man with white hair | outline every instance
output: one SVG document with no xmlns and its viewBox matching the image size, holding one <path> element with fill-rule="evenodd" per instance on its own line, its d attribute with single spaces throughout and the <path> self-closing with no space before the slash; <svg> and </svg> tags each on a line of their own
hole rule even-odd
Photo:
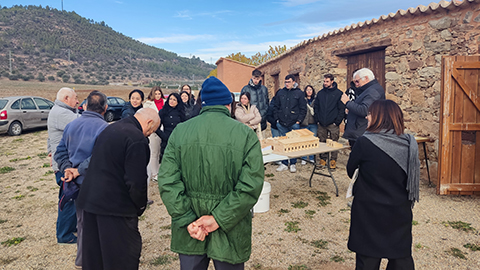
<svg viewBox="0 0 480 270">
<path fill-rule="evenodd" d="M 52 158 L 61 139 L 66 125 L 78 117 L 76 105 L 78 104 L 78 100 L 77 95 L 73 89 L 65 87 L 62 87 L 57 93 L 55 104 L 49 114 L 47 122 L 48 130 L 48 134 L 47 145 L 48 155 L 51 159 L 51 164 L 52 168 L 55 173 L 56 181 L 60 187 L 59 194 L 59 199 L 64 195 L 61 186 L 63 173 L 59 171 L 58 165 Z M 68 202 L 62 210 L 58 209 L 58 214 L 56 228 L 56 232 L 57 242 L 60 244 L 76 244 L 78 238 L 73 234 L 76 230 L 76 214 L 74 202 Z"/>
<path fill-rule="evenodd" d="M 362 136 L 366 129 L 368 124 L 366 117 L 368 113 L 369 106 L 375 101 L 379 99 L 385 99 L 385 91 L 376 79 L 372 71 L 367 68 L 361 68 L 353 74 L 353 81 L 357 89 L 356 92 L 356 100 L 350 101 L 349 97 L 344 93 L 342 96 L 341 101 L 345 104 L 347 115 L 346 127 L 343 136 L 344 138 L 349 140 L 349 143 L 352 148 L 358 137 Z"/>
</svg>

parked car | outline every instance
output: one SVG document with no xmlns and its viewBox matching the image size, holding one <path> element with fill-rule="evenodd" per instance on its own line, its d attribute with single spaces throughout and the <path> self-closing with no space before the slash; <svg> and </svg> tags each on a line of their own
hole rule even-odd
<svg viewBox="0 0 480 270">
<path fill-rule="evenodd" d="M 30 96 L 16 96 L 10 97 L 0 98 L 0 133 L 8 133 L 9 135 L 16 136 L 21 134 L 23 130 L 40 127 L 46 127 L 48 115 L 54 104 L 52 101 L 40 97 Z"/>
<path fill-rule="evenodd" d="M 106 112 L 104 116 L 104 119 L 108 122 L 122 118 L 121 117 L 121 112 L 123 107 L 126 102 L 121 98 L 119 97 L 107 97 L 107 101 L 108 107 Z M 87 103 L 86 102 L 86 99 L 79 105 L 78 110 L 80 114 L 83 112 L 83 104 Z"/>
</svg>

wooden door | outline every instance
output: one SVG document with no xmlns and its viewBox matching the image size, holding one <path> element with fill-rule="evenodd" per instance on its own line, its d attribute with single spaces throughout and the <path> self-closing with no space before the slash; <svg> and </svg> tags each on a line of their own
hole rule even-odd
<svg viewBox="0 0 480 270">
<path fill-rule="evenodd" d="M 440 128 L 439 157 L 437 194 L 480 195 L 480 73 L 480 56 L 444 56 L 442 60 L 442 76 L 441 99 Z"/>
<path fill-rule="evenodd" d="M 352 76 L 355 71 L 362 68 L 368 68 L 372 70 L 376 78 L 380 84 L 385 90 L 385 49 L 378 50 L 354 55 L 349 55 L 347 59 L 347 81 L 349 86 L 352 80 Z"/>
</svg>

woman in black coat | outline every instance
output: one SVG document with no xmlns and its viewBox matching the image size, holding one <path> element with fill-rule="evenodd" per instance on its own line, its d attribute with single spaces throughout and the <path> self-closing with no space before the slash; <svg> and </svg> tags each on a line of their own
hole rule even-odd
<svg viewBox="0 0 480 270">
<path fill-rule="evenodd" d="M 404 129 L 404 123 L 402 111 L 396 103 L 390 100 L 377 100 L 369 107 L 367 119 L 368 126 L 364 135 L 358 138 L 351 152 L 347 165 L 347 173 L 351 178 L 358 167 L 360 172 L 353 188 L 354 201 L 352 207 L 350 233 L 348 243 L 348 248 L 356 253 L 356 269 L 379 269 L 381 258 L 389 259 L 387 270 L 400 269 L 407 270 L 414 269 L 414 262 L 411 254 L 412 238 L 412 210 L 414 202 L 418 201 L 419 191 L 419 170 L 418 147 L 414 137 L 403 133 Z"/>
<path fill-rule="evenodd" d="M 141 90 L 137 89 L 133 89 L 129 94 L 129 102 L 126 102 L 121 112 L 121 119 L 128 118 L 126 117 L 133 116 L 139 109 L 143 108 L 142 101 L 143 103 L 144 98 L 144 94 Z"/>
<path fill-rule="evenodd" d="M 190 119 L 192 116 L 193 109 L 195 105 L 195 100 L 191 98 L 191 93 L 190 95 L 187 91 L 184 91 L 180 92 L 181 101 L 183 102 L 185 110 L 185 114 L 187 119 Z"/>
<path fill-rule="evenodd" d="M 179 94 L 173 93 L 168 96 L 167 101 L 164 106 L 159 112 L 159 115 L 161 122 L 159 129 L 157 129 L 156 134 L 162 139 L 161 144 L 161 155 L 162 157 L 168 142 L 168 140 L 175 127 L 180 123 L 186 121 L 185 110 L 184 105 L 181 99 Z M 163 130 L 161 129 L 163 126 Z"/>
</svg>

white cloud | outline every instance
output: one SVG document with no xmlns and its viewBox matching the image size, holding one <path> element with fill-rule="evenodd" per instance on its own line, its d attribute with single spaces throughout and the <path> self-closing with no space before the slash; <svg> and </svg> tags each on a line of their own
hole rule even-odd
<svg viewBox="0 0 480 270">
<path fill-rule="evenodd" d="M 270 46 L 281 46 L 286 45 L 288 50 L 291 47 L 296 45 L 305 39 L 286 39 L 288 40 L 277 41 L 273 41 L 263 42 L 255 44 L 247 43 L 236 41 L 227 42 L 218 44 L 218 46 L 211 47 L 199 49 L 195 52 L 193 54 L 208 63 L 215 63 L 219 58 L 224 57 L 230 54 L 240 52 L 249 57 L 257 53 L 257 52 L 264 53 L 268 50 Z M 189 53 L 179 53 L 180 55 L 188 57 Z"/>
<path fill-rule="evenodd" d="M 218 18 L 218 15 L 230 13 L 232 12 L 229 10 L 221 10 L 209 12 L 195 12 L 193 13 L 189 10 L 184 10 L 182 11 L 177 11 L 177 14 L 173 17 L 178 18 L 180 18 L 188 20 L 192 20 L 195 17 L 207 17 Z"/>
<path fill-rule="evenodd" d="M 186 19 L 188 20 L 191 20 L 192 18 L 191 14 L 190 16 L 190 12 L 189 10 L 185 10 L 183 11 L 179 11 L 176 13 L 178 14 L 173 17 Z"/>
<path fill-rule="evenodd" d="M 137 38 L 137 40 L 147 44 L 154 44 L 173 43 L 180 43 L 197 40 L 209 40 L 213 38 L 213 36 L 212 35 L 208 35 L 204 34 L 206 35 L 174 35 L 166 37 L 145 37 Z"/>
<path fill-rule="evenodd" d="M 296 35 L 299 37 L 303 37 L 302 38 L 308 39 L 322 35 L 329 32 L 332 32 L 346 26 L 347 25 L 340 24 L 337 26 L 324 26 L 326 25 L 318 26 L 310 26 L 302 30 L 303 34 Z"/>
</svg>

